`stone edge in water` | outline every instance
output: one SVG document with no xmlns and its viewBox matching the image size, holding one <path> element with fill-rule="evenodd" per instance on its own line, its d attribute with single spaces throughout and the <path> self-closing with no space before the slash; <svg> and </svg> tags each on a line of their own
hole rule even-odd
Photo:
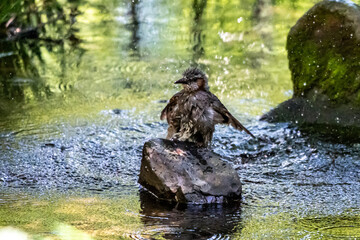
<svg viewBox="0 0 360 240">
<path fill-rule="evenodd" d="M 169 202 L 174 202 L 192 204 L 209 204 L 218 203 L 223 204 L 237 202 L 241 202 L 241 183 L 236 171 L 227 163 L 225 164 L 230 166 L 236 175 L 237 179 L 239 182 L 239 187 L 236 193 L 234 192 L 228 196 L 224 196 L 202 195 L 190 193 L 184 194 L 179 186 L 176 191 L 172 191 L 169 187 L 163 184 L 159 177 L 155 174 L 154 170 L 151 168 L 149 159 L 150 155 L 154 153 L 156 145 L 159 145 L 167 149 L 181 148 L 187 152 L 195 156 L 200 153 L 204 154 L 203 150 L 204 151 L 211 151 L 206 149 L 199 149 L 191 143 L 177 142 L 172 141 L 164 139 L 151 139 L 144 144 L 141 164 L 139 178 L 138 182 L 147 190 L 153 195 L 159 199 Z M 221 159 L 220 155 L 218 159 Z M 146 176 L 150 176 L 150 178 Z"/>
</svg>

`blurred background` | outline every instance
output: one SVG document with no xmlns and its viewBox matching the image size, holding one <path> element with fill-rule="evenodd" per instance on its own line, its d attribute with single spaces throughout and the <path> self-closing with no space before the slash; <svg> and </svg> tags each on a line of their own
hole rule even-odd
<svg viewBox="0 0 360 240">
<path fill-rule="evenodd" d="M 160 108 L 156 103 L 147 104 L 152 101 L 166 100 L 177 90 L 173 83 L 187 67 L 196 65 L 202 68 L 209 76 L 211 88 L 223 101 L 228 102 L 241 113 L 257 116 L 290 97 L 292 88 L 287 63 L 285 44 L 287 34 L 290 28 L 305 11 L 312 6 L 313 2 L 260 0 L 256 1 L 207 1 L 203 0 L 167 2 L 163 1 L 56 1 L 52 0 L 36 1 L 20 1 L 1 2 L 1 72 L 0 105 L 2 128 L 10 128 L 26 115 L 47 116 L 50 120 L 79 114 L 89 115 L 100 110 L 118 108 L 122 109 L 143 108 L 149 109 L 150 115 L 157 116 Z M 38 119 L 37 123 L 47 121 Z"/>
<path fill-rule="evenodd" d="M 0 2 L 0 227 L 14 226 L 35 239 L 150 239 L 254 239 L 315 238 L 360 237 L 359 213 L 360 145 L 344 145 L 323 141 L 303 133 L 296 128 L 285 123 L 275 124 L 260 122 L 258 117 L 292 96 L 292 86 L 285 47 L 287 34 L 299 18 L 318 1 L 312 0 L 182 0 L 176 1 L 154 0 L 9 0 Z M 188 66 L 198 66 L 208 74 L 211 91 L 219 97 L 224 104 L 254 135 L 268 137 L 269 143 L 259 142 L 231 128 L 219 126 L 214 136 L 213 149 L 218 153 L 229 157 L 238 171 L 244 185 L 243 203 L 239 206 L 191 206 L 183 208 L 159 203 L 140 188 L 137 182 L 143 143 L 151 138 L 165 137 L 167 124 L 159 120 L 159 115 L 166 102 L 180 88 L 173 83 Z"/>
</svg>

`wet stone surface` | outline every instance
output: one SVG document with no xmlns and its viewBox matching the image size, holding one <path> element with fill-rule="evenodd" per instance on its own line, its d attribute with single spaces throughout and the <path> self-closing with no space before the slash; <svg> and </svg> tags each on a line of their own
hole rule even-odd
<svg viewBox="0 0 360 240">
<path fill-rule="evenodd" d="M 184 203 L 200 204 L 213 203 L 221 203 L 235 201 L 239 201 L 241 193 L 241 184 L 237 172 L 233 169 L 232 165 L 219 155 L 206 148 L 198 148 L 191 143 L 179 142 L 175 142 L 163 139 L 153 139 L 145 143 L 143 150 L 143 154 L 139 179 L 139 183 L 157 196 L 162 199 Z"/>
</svg>

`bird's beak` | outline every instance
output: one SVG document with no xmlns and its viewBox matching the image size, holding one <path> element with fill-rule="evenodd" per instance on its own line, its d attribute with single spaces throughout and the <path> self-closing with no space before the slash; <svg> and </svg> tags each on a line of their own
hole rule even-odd
<svg viewBox="0 0 360 240">
<path fill-rule="evenodd" d="M 185 78 L 182 78 L 180 79 L 173 83 L 176 84 L 186 84 L 187 82 Z"/>
</svg>

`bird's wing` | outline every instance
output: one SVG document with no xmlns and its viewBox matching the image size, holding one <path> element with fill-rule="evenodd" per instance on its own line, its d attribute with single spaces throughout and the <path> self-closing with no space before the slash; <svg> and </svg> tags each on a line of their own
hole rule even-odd
<svg viewBox="0 0 360 240">
<path fill-rule="evenodd" d="M 214 111 L 214 121 L 215 123 L 226 124 L 230 125 L 236 129 L 241 131 L 245 131 L 248 134 L 254 138 L 256 137 L 238 121 L 226 108 L 215 95 L 210 93 L 212 95 L 211 100 L 211 105 Z"/>
<path fill-rule="evenodd" d="M 176 105 L 178 101 L 179 96 L 183 94 L 183 90 L 177 93 L 171 98 L 169 102 L 166 106 L 162 111 L 160 117 L 161 120 L 168 119 L 168 123 L 169 121 L 169 116 L 173 109 Z"/>
</svg>

